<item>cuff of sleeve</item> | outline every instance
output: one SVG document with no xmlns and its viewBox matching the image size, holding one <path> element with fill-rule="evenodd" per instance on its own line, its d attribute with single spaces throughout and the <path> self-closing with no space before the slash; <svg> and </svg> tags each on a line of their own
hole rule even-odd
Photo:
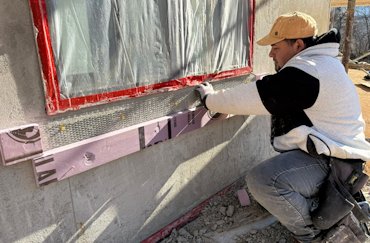
<svg viewBox="0 0 370 243">
<path fill-rule="evenodd" d="M 209 110 L 206 104 L 206 100 L 208 96 L 208 95 L 209 94 L 205 95 L 201 101 L 204 107 L 208 110 Z"/>
</svg>

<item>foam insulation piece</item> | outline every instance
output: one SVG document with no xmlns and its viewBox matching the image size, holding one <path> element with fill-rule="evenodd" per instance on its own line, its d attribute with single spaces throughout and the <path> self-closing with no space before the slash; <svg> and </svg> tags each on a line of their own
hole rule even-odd
<svg viewBox="0 0 370 243">
<path fill-rule="evenodd" d="M 241 189 L 237 191 L 237 196 L 241 206 L 248 206 L 250 203 L 250 199 L 248 194 L 246 190 L 245 189 Z"/>
<path fill-rule="evenodd" d="M 53 182 L 62 180 L 104 164 L 141 150 L 180 135 L 205 126 L 213 122 L 227 118 L 227 115 L 217 115 L 217 119 L 214 119 L 206 109 L 202 108 L 190 110 L 179 113 L 172 116 L 167 116 L 105 134 L 44 152 L 41 157 L 33 158 L 33 166 L 36 178 L 36 181 L 39 186 L 43 186 Z"/>
<path fill-rule="evenodd" d="M 172 92 L 168 92 L 131 99 L 113 103 L 108 106 L 101 106 L 80 110 L 77 115 L 72 113 L 57 117 L 40 124 L 40 128 L 41 132 L 44 150 L 48 150 L 74 143 L 121 129 L 125 127 L 129 127 L 165 116 L 171 116 L 185 110 L 192 109 L 200 105 L 198 97 L 195 94 L 193 86 Z M 216 90 L 227 88 L 231 88 L 241 84 L 251 82 L 256 79 L 252 72 L 251 74 L 228 78 L 215 82 L 211 81 Z"/>
<path fill-rule="evenodd" d="M 0 131 L 0 148 L 1 160 L 4 165 L 10 165 L 29 160 L 35 157 L 40 155 L 43 151 L 41 142 L 41 138 L 39 128 L 37 124 L 30 124 L 27 125 L 6 129 Z"/>
</svg>

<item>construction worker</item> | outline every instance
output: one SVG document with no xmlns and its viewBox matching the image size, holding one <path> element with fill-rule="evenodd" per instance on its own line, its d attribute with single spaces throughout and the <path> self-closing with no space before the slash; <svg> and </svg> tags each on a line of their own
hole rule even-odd
<svg viewBox="0 0 370 243">
<path fill-rule="evenodd" d="M 365 161 L 370 160 L 370 144 L 365 140 L 364 126 L 359 99 L 354 86 L 337 56 L 339 52 L 339 37 L 336 31 L 332 30 L 318 37 L 316 21 L 308 15 L 299 11 L 278 16 L 268 35 L 257 41 L 257 45 L 272 46 L 269 55 L 274 61 L 276 74 L 267 75 L 256 81 L 240 85 L 234 88 L 217 91 L 208 83 L 199 84 L 195 89 L 206 108 L 212 111 L 226 114 L 245 115 L 251 114 L 262 115 L 271 114 L 271 142 L 275 150 L 282 153 L 259 164 L 247 174 L 247 185 L 254 198 L 287 228 L 299 242 L 311 242 L 320 241 L 321 231 L 313 225 L 311 213 L 317 205 L 317 195 L 329 172 L 329 160 L 338 158 Z"/>
</svg>

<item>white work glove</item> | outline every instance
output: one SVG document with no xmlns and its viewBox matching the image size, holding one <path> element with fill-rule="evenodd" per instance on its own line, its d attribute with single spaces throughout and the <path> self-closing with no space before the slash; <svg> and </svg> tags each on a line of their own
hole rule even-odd
<svg viewBox="0 0 370 243">
<path fill-rule="evenodd" d="M 203 106 L 207 109 L 208 109 L 206 105 L 206 99 L 208 95 L 214 93 L 214 91 L 213 87 L 210 83 L 206 82 L 205 82 L 201 84 L 196 86 L 195 89 L 195 91 L 199 98 Z"/>
</svg>

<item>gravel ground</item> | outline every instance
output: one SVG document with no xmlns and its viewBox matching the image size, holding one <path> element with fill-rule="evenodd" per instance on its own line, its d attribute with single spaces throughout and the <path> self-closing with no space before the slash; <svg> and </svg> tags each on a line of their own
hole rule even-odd
<svg viewBox="0 0 370 243">
<path fill-rule="evenodd" d="M 236 193 L 239 189 L 244 189 L 248 192 L 247 188 L 245 184 L 244 178 L 241 178 L 230 187 L 223 195 L 213 197 L 208 204 L 202 211 L 199 217 L 180 228 L 172 231 L 171 235 L 161 241 L 161 243 L 296 243 L 289 231 L 283 226 L 261 206 L 252 197 L 249 192 L 250 204 L 246 206 L 241 206 Z M 370 181 L 363 189 L 364 194 L 369 202 L 370 197 Z M 370 240 L 366 242 L 370 243 Z"/>
<path fill-rule="evenodd" d="M 216 196 L 210 200 L 209 204 L 203 209 L 199 217 L 193 221 L 185 225 L 180 229 L 172 231 L 171 235 L 161 241 L 161 243 L 183 243 L 187 242 L 204 243 L 216 242 L 255 243 L 270 243 L 274 242 L 283 243 L 292 243 L 294 242 L 289 231 L 287 230 L 279 223 L 262 207 L 253 199 L 249 193 L 250 203 L 248 206 L 241 206 L 236 193 L 240 189 L 247 189 L 243 178 L 234 183 L 231 187 L 223 196 Z"/>
</svg>

